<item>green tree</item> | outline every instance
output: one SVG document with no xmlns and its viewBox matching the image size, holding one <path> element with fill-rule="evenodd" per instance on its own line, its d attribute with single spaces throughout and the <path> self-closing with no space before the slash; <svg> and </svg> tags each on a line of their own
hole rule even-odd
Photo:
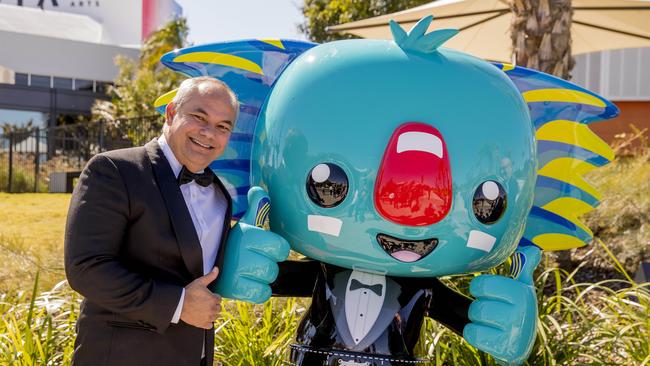
<svg viewBox="0 0 650 366">
<path fill-rule="evenodd" d="M 33 120 L 31 119 L 24 124 L 18 125 L 12 124 L 8 122 L 4 122 L 0 127 L 1 134 L 5 135 L 7 138 L 10 134 L 13 135 L 13 142 L 17 144 L 27 139 L 33 132 L 37 127 L 33 124 Z"/>
<path fill-rule="evenodd" d="M 305 22 L 299 26 L 299 30 L 306 35 L 312 42 L 326 42 L 341 39 L 358 38 L 352 35 L 336 33 L 328 33 L 326 27 L 335 25 L 382 15 L 415 7 L 431 1 L 432 0 L 330 0 L 304 0 L 304 4 L 301 10 L 305 18 Z"/>
<path fill-rule="evenodd" d="M 513 21 L 511 27 L 511 36 L 517 65 L 535 69 L 566 79 L 570 79 L 570 72 L 575 64 L 571 49 L 571 27 L 573 11 L 571 0 L 516 0 L 512 2 Z"/>
<path fill-rule="evenodd" d="M 114 81 L 114 86 L 109 87 L 108 93 L 110 97 L 110 101 L 97 101 L 92 110 L 94 118 L 106 121 L 109 127 L 109 133 L 130 139 L 134 144 L 141 144 L 149 139 L 152 133 L 158 133 L 162 125 L 162 118 L 156 118 L 157 114 L 153 105 L 154 101 L 161 95 L 177 87 L 185 77 L 163 66 L 159 61 L 160 57 L 164 54 L 175 49 L 187 46 L 188 25 L 185 18 L 180 18 L 168 23 L 148 37 L 142 47 L 140 56 L 138 60 L 133 60 L 119 55 L 115 61 L 119 69 L 118 75 Z"/>
</svg>

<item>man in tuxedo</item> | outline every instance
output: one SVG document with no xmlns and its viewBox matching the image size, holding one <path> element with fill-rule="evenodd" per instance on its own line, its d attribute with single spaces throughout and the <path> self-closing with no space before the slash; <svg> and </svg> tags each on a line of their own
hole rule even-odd
<svg viewBox="0 0 650 366">
<path fill-rule="evenodd" d="M 207 166 L 225 150 L 238 114 L 239 105 L 235 95 L 223 82 L 207 77 L 184 80 L 166 111 L 166 122 L 162 135 L 144 146 L 102 153 L 92 158 L 82 173 L 74 191 L 69 210 L 65 239 L 65 269 L 70 286 L 85 297 L 77 325 L 73 365 L 191 365 L 212 365 L 214 339 L 213 322 L 219 316 L 221 298 L 208 289 L 217 278 L 230 225 L 231 200 L 224 186 Z"/>
</svg>

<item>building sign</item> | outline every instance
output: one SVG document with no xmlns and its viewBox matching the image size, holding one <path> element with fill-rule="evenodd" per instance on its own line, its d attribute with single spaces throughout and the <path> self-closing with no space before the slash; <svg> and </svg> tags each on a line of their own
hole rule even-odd
<svg viewBox="0 0 650 366">
<path fill-rule="evenodd" d="M 27 0 L 16 0 L 16 6 L 23 6 L 25 5 L 30 6 L 30 2 L 32 6 L 39 7 L 44 10 L 46 5 L 53 7 L 59 7 L 59 0 L 48 0 L 50 1 L 42 0 L 35 0 L 31 1 Z M 100 7 L 100 0 L 71 0 L 69 4 L 70 7 Z M 1 4 L 3 0 L 0 0 Z"/>
<path fill-rule="evenodd" d="M 86 6 L 89 7 L 93 6 L 98 7 L 100 6 L 100 2 L 98 0 L 92 1 L 89 0 L 85 1 L 81 0 L 79 1 L 71 1 L 70 3 L 70 7 L 76 7 L 74 6 L 82 7 Z"/>
<path fill-rule="evenodd" d="M 35 5 L 43 9 L 44 9 L 45 1 L 46 0 L 39 0 L 37 4 Z M 57 7 L 59 5 L 57 0 L 51 0 L 52 6 Z M 24 0 L 17 0 L 16 3 L 17 6 L 23 6 Z"/>
<path fill-rule="evenodd" d="M 48 11 L 86 15 L 101 25 L 102 29 L 101 42 L 107 44 L 136 46 L 140 45 L 147 36 L 167 22 L 181 15 L 182 9 L 175 0 L 66 0 L 0 0 L 0 4 L 16 6 L 27 8 L 38 8 Z"/>
</svg>

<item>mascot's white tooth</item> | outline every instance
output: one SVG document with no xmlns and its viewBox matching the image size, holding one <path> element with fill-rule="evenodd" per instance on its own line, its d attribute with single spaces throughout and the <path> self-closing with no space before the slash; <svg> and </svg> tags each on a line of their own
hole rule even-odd
<svg viewBox="0 0 650 366">
<path fill-rule="evenodd" d="M 342 224 L 342 220 L 334 217 L 325 216 L 317 215 L 308 215 L 308 230 L 322 233 L 334 236 L 339 236 Z"/>
<path fill-rule="evenodd" d="M 467 241 L 467 247 L 478 249 L 486 252 L 490 252 L 496 241 L 496 238 L 493 236 L 478 230 L 473 230 L 469 232 L 469 237 Z"/>
<path fill-rule="evenodd" d="M 406 132 L 400 135 L 398 139 L 397 148 L 398 153 L 409 151 L 421 151 L 430 153 L 442 158 L 443 154 L 442 142 L 439 137 L 428 133 L 412 131 L 414 132 Z"/>
</svg>

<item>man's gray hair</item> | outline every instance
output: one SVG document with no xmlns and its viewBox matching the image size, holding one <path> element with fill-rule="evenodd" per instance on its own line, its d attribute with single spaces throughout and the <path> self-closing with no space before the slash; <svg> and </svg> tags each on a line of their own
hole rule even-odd
<svg viewBox="0 0 650 366">
<path fill-rule="evenodd" d="M 219 89 L 225 92 L 230 98 L 231 104 L 235 112 L 235 120 L 231 122 L 235 125 L 239 112 L 239 102 L 236 95 L 228 86 L 228 85 L 220 80 L 207 76 L 201 76 L 184 80 L 180 85 L 177 92 L 172 101 L 175 104 L 177 111 L 181 105 L 187 101 L 187 98 L 191 91 L 196 90 L 201 83 L 210 83 L 214 85 Z M 167 122 L 163 126 L 163 133 L 168 127 Z"/>
</svg>

